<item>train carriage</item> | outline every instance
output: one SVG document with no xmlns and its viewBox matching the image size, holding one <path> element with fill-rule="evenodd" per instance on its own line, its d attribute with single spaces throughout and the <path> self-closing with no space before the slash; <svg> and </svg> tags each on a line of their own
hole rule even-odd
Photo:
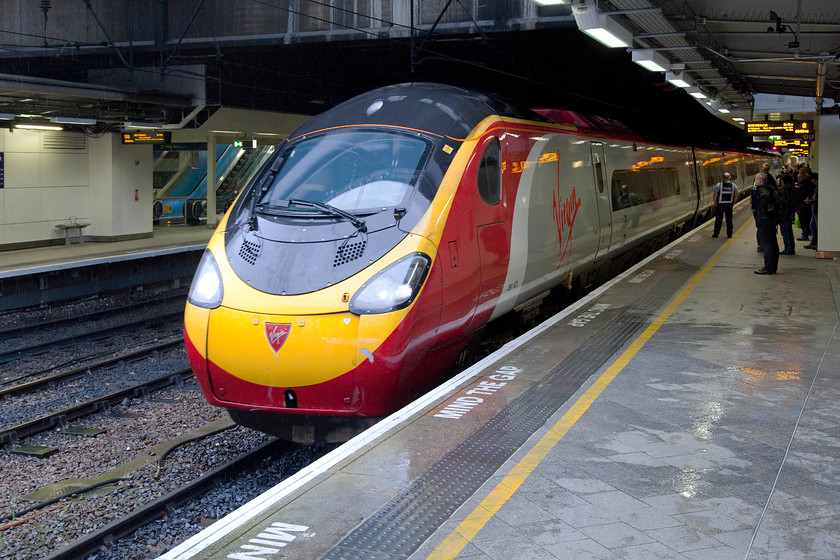
<svg viewBox="0 0 840 560">
<path fill-rule="evenodd" d="M 341 440 L 435 385 L 472 338 L 489 322 L 511 311 L 535 306 L 551 289 L 594 276 L 658 236 L 687 227 L 712 205 L 707 176 L 700 169 L 720 163 L 744 176 L 745 154 L 716 154 L 708 151 L 699 165 L 693 148 L 649 143 L 615 122 L 554 110 L 529 111 L 502 99 L 443 85 L 406 83 L 361 95 L 309 121 L 281 146 L 228 212 L 210 242 L 195 277 L 185 314 L 185 340 L 190 361 L 208 402 L 227 408 L 237 422 L 298 441 Z"/>
</svg>

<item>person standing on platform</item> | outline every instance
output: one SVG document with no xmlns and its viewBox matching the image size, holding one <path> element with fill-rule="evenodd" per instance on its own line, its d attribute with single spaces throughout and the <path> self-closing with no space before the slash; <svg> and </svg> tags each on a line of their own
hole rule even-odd
<svg viewBox="0 0 840 560">
<path fill-rule="evenodd" d="M 757 207 L 758 191 L 757 187 L 754 183 L 750 190 L 751 206 L 751 211 L 753 215 L 754 221 L 756 220 L 756 211 Z M 756 238 L 757 252 L 761 252 L 762 250 L 759 239 L 758 229 L 756 229 Z M 756 224 L 756 228 L 758 228 L 757 221 Z"/>
<path fill-rule="evenodd" d="M 795 214 L 795 182 L 792 175 L 787 174 L 783 174 L 780 178 L 781 185 L 778 190 L 778 194 L 777 199 L 780 206 L 777 213 L 780 219 L 779 226 L 784 245 L 784 250 L 779 254 L 784 255 L 795 255 L 795 242 L 793 230 L 793 222 Z"/>
<path fill-rule="evenodd" d="M 811 176 L 811 180 L 813 185 L 814 190 L 810 199 L 806 199 L 805 203 L 810 203 L 812 214 L 810 224 L 811 242 L 803 247 L 807 249 L 817 249 L 818 225 L 818 212 L 817 208 L 818 186 L 818 174 L 814 172 Z"/>
<path fill-rule="evenodd" d="M 800 190 L 800 198 L 803 202 L 798 209 L 798 213 L 802 230 L 802 236 L 797 240 L 804 241 L 809 241 L 811 234 L 810 227 L 810 223 L 812 215 L 811 208 L 810 199 L 813 194 L 813 184 L 810 178 L 810 174 L 806 168 L 802 167 L 798 172 L 797 179 L 797 185 Z M 807 200 L 810 202 L 805 202 Z"/>
<path fill-rule="evenodd" d="M 728 238 L 732 238 L 733 228 L 733 206 L 737 196 L 738 190 L 736 185 L 732 183 L 730 173 L 727 172 L 723 174 L 723 180 L 714 186 L 713 199 L 713 203 L 715 207 L 715 222 L 714 226 L 713 237 L 717 238 L 720 232 L 723 218 L 726 217 L 726 229 Z"/>
<path fill-rule="evenodd" d="M 776 179 L 770 171 L 770 163 L 763 163 L 762 165 L 761 172 L 764 173 L 767 178 L 766 180 L 768 185 L 774 189 L 778 189 L 778 184 Z"/>
<path fill-rule="evenodd" d="M 757 193 L 756 213 L 755 218 L 760 246 L 763 252 L 764 264 L 763 268 L 756 270 L 754 274 L 769 275 L 776 274 L 778 266 L 779 250 L 778 241 L 776 235 L 777 218 L 776 209 L 776 194 L 774 189 L 768 184 L 765 173 L 758 173 L 755 177 L 755 186 Z"/>
</svg>

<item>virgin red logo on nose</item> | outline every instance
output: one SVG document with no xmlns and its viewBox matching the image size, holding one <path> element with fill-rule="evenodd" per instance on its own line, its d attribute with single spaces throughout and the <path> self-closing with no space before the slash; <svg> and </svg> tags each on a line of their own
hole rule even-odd
<svg viewBox="0 0 840 560">
<path fill-rule="evenodd" d="M 265 329 L 266 337 L 271 347 L 275 353 L 279 351 L 284 344 L 291 330 L 291 324 L 281 324 L 265 323 Z"/>
</svg>

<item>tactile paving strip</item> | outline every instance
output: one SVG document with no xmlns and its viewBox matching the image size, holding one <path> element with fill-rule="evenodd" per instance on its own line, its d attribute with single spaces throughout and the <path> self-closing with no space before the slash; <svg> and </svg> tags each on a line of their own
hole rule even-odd
<svg viewBox="0 0 840 560">
<path fill-rule="evenodd" d="M 406 558 L 415 551 L 538 429 L 568 400 L 570 396 L 616 352 L 696 274 L 720 248 L 719 243 L 706 243 L 684 253 L 686 258 L 631 306 L 617 316 L 496 416 L 347 536 L 322 558 L 332 560 L 390 560 Z"/>
</svg>

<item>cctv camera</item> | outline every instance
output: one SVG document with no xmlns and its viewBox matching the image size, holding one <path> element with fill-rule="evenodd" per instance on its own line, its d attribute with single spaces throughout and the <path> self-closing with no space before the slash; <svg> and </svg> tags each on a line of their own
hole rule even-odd
<svg viewBox="0 0 840 560">
<path fill-rule="evenodd" d="M 572 0 L 571 5 L 571 9 L 573 13 L 580 15 L 586 13 L 588 10 L 588 5 L 587 0 Z"/>
</svg>

